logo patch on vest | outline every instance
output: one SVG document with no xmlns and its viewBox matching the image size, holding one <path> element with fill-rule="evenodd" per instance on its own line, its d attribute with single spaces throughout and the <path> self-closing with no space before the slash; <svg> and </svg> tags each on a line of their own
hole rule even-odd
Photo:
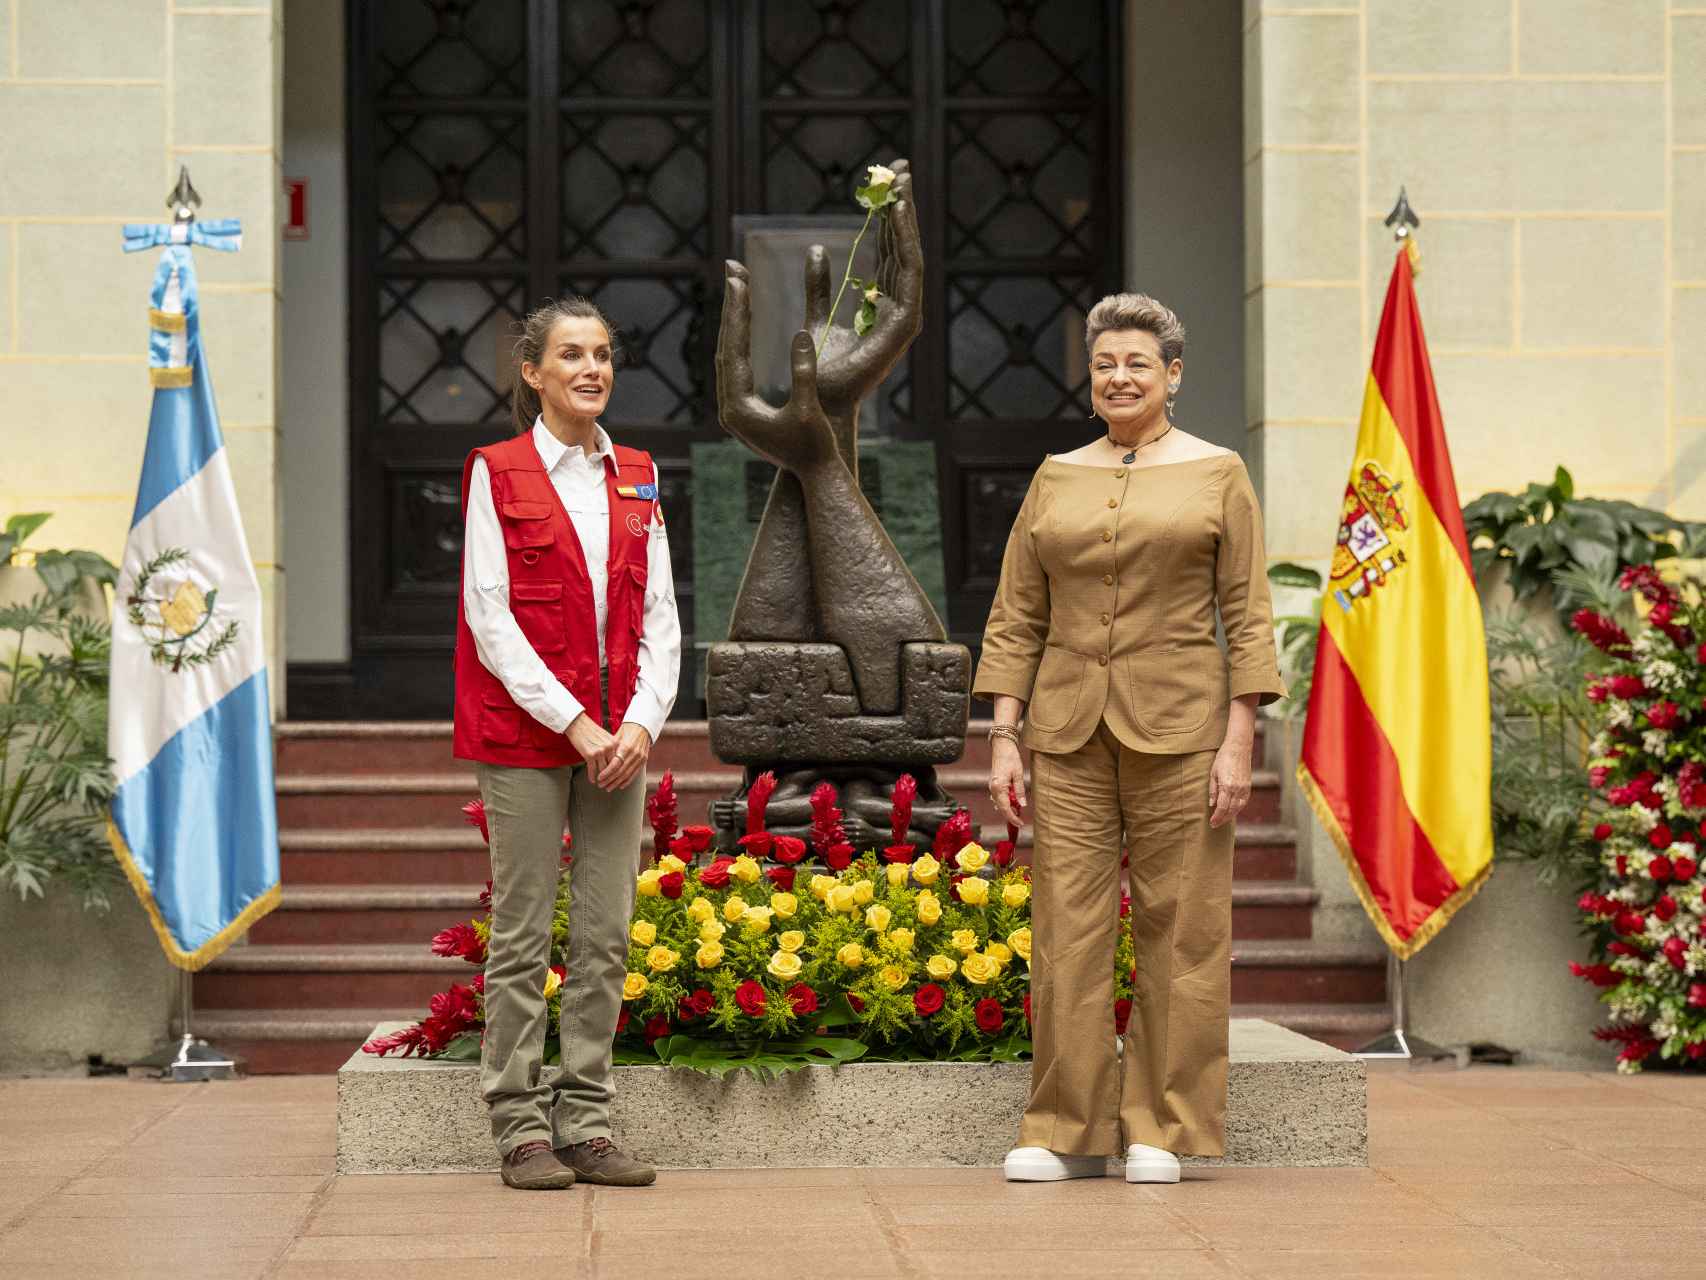
<svg viewBox="0 0 1706 1280">
<path fill-rule="evenodd" d="M 654 482 L 648 484 L 628 486 L 618 486 L 616 491 L 619 497 L 651 501 L 657 499 L 657 486 Z"/>
</svg>

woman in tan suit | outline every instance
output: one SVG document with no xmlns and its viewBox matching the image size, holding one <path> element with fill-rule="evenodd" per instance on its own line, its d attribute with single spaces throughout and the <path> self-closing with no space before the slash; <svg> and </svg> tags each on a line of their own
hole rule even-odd
<svg viewBox="0 0 1706 1280">
<path fill-rule="evenodd" d="M 973 692 L 994 701 L 990 794 L 1012 822 L 1026 804 L 1020 742 L 1032 750 L 1034 821 L 1032 993 L 1034 1059 L 1031 1097 L 1005 1171 L 1013 1181 L 1102 1175 L 1107 1156 L 1124 1148 L 1128 1182 L 1176 1182 L 1179 1154 L 1223 1155 L 1228 1047 L 1233 822 L 1249 798 L 1256 707 L 1283 695 L 1273 640 L 1259 507 L 1240 457 L 1176 428 L 1169 413 L 1183 376 L 1184 328 L 1171 310 L 1145 295 L 1116 293 L 1091 309 L 1086 333 L 1093 406 L 1107 433 L 1070 454 L 1044 458 L 1012 528 Z M 1118 1065 L 1112 1011 L 1122 848 L 1127 849 L 1136 967 L 1132 1013 Z M 1216 642 L 1217 613 L 1225 635 L 1225 652 Z"/>
</svg>

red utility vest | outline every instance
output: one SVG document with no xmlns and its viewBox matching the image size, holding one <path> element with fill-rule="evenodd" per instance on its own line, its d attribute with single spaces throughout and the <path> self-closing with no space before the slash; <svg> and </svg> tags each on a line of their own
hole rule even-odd
<svg viewBox="0 0 1706 1280">
<path fill-rule="evenodd" d="M 545 664 L 603 727 L 612 732 L 621 722 L 637 684 L 650 529 L 656 510 L 653 462 L 647 453 L 617 444 L 604 465 L 610 517 L 605 658 L 608 673 L 609 720 L 601 708 L 599 658 L 592 588 L 581 544 L 528 433 L 473 451 L 464 464 L 461 505 L 465 518 L 473 463 L 483 456 L 489 469 L 493 502 L 504 537 L 508 564 L 510 607 L 520 629 Z M 454 757 L 499 765 L 543 768 L 573 765 L 582 760 L 563 733 L 554 731 L 523 711 L 479 657 L 460 594 L 455 654 Z"/>
</svg>

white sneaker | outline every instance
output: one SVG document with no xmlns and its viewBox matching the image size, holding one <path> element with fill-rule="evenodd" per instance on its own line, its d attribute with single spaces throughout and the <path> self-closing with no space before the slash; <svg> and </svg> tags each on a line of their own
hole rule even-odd
<svg viewBox="0 0 1706 1280">
<path fill-rule="evenodd" d="M 1141 1144 L 1132 1144 L 1127 1149 L 1125 1157 L 1125 1180 L 1129 1183 L 1176 1183 L 1180 1181 L 1180 1164 L 1176 1156 L 1162 1149 Z"/>
<path fill-rule="evenodd" d="M 1065 1155 L 1056 1153 L 1044 1147 L 1026 1146 L 1011 1149 L 1004 1160 L 1004 1177 L 1010 1181 L 1052 1181 L 1105 1175 L 1107 1162 L 1104 1156 Z"/>
</svg>

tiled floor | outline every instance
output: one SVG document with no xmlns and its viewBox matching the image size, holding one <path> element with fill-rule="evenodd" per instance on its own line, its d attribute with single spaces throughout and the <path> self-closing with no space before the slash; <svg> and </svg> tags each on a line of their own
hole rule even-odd
<svg viewBox="0 0 1706 1280">
<path fill-rule="evenodd" d="M 1310 1277 L 1676 1277 L 1706 1276 L 1706 1080 L 1481 1068 L 1463 1072 L 1378 1070 L 1370 1081 L 1370 1169 L 1193 1171 L 1178 1187 L 1135 1188 L 1116 1180 L 1009 1186 L 992 1170 L 769 1170 L 663 1173 L 656 1188 L 520 1195 L 485 1176 L 334 1176 L 335 1084 L 331 1078 L 260 1078 L 231 1085 L 177 1086 L 102 1080 L 0 1080 L 0 1277 L 85 1277 L 443 1278 L 737 1276 L 743 1280 L 914 1277 Z"/>
</svg>

